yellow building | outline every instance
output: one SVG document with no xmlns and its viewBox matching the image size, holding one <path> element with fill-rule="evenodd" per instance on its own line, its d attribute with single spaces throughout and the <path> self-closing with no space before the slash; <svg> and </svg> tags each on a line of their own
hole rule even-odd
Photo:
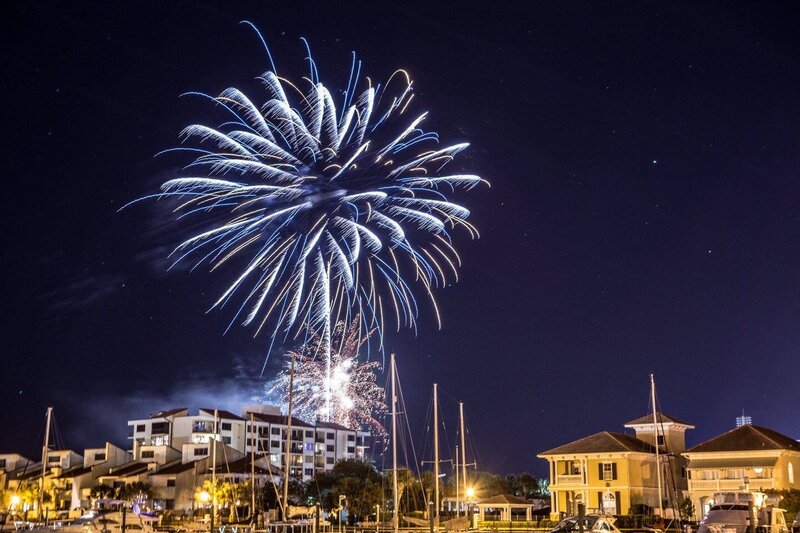
<svg viewBox="0 0 800 533">
<path fill-rule="evenodd" d="M 563 445 L 541 453 L 537 456 L 549 462 L 551 501 L 551 518 L 577 514 L 577 504 L 584 503 L 587 512 L 609 514 L 628 514 L 633 506 L 640 503 L 657 509 L 659 491 L 655 445 L 659 446 L 662 469 L 662 487 L 673 487 L 662 491 L 662 500 L 670 500 L 673 494 L 676 498 L 686 486 L 684 463 L 679 454 L 685 447 L 684 431 L 694 427 L 689 424 L 659 413 L 657 426 L 658 432 L 654 431 L 653 416 L 649 415 L 629 422 L 626 426 L 635 430 L 637 436 L 604 431 Z"/>
<path fill-rule="evenodd" d="M 698 445 L 683 453 L 689 459 L 688 470 L 689 474 L 688 491 L 698 517 L 702 516 L 714 502 L 713 498 L 716 493 L 727 492 L 800 489 L 800 443 L 773 430 L 753 425 L 744 425 Z"/>
</svg>

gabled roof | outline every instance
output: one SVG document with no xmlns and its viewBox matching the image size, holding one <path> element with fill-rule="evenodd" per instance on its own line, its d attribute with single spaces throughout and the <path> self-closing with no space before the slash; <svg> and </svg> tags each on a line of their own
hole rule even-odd
<svg viewBox="0 0 800 533">
<path fill-rule="evenodd" d="M 216 409 L 219 419 L 234 420 L 238 420 L 242 421 L 245 419 L 241 417 L 226 410 Z M 215 409 L 201 408 L 198 410 L 212 416 L 214 415 Z"/>
<path fill-rule="evenodd" d="M 138 474 L 144 472 L 148 469 L 147 463 L 138 462 L 137 460 L 123 465 L 113 468 L 106 474 L 102 477 L 125 476 Z"/>
<path fill-rule="evenodd" d="M 477 503 L 480 505 L 505 505 L 509 504 L 514 505 L 528 505 L 533 506 L 533 502 L 526 500 L 526 499 L 509 494 L 500 494 L 487 499 L 482 500 Z"/>
<path fill-rule="evenodd" d="M 188 407 L 183 407 L 179 408 L 175 408 L 167 410 L 163 410 L 149 416 L 151 419 L 158 418 L 163 418 L 177 414 L 184 411 L 188 411 Z"/>
<path fill-rule="evenodd" d="M 744 425 L 713 438 L 689 449 L 685 453 L 708 452 L 724 452 L 770 450 L 790 450 L 800 452 L 800 443 L 789 437 L 770 429 L 752 425 Z"/>
<path fill-rule="evenodd" d="M 630 435 L 603 431 L 577 440 L 538 454 L 538 456 L 572 454 L 596 453 L 615 452 L 632 452 L 655 453 L 653 446 Z"/>
<path fill-rule="evenodd" d="M 270 424 L 287 425 L 287 417 L 282 415 L 278 415 L 258 413 L 247 413 L 253 415 L 254 419 L 259 421 L 268 423 Z M 314 426 L 294 416 L 292 418 L 292 424 L 293 428 L 300 427 L 309 428 L 313 428 Z"/>
<path fill-rule="evenodd" d="M 656 412 L 657 423 L 672 423 L 687 426 L 691 428 L 695 428 L 692 424 L 685 422 L 666 414 L 660 412 Z M 631 427 L 637 425 L 653 424 L 653 414 L 648 414 L 630 421 L 625 424 L 625 427 Z"/>
</svg>

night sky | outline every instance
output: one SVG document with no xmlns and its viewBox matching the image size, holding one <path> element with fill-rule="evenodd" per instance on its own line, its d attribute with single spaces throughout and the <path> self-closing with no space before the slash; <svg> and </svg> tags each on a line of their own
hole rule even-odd
<svg viewBox="0 0 800 533">
<path fill-rule="evenodd" d="M 520 2 L 516 9 L 380 1 L 319 4 L 263 2 L 224 7 L 223 3 L 93 3 L 83 7 L 61 3 L 16 3 L 3 18 L 3 234 L 4 250 L 0 451 L 36 455 L 41 445 L 45 407 L 53 404 L 63 445 L 76 449 L 126 440 L 126 420 L 175 406 L 237 408 L 258 392 L 268 337 L 242 328 L 223 336 L 229 313 L 204 313 L 236 272 L 165 272 L 164 258 L 175 237 L 150 207 L 116 211 L 178 171 L 176 161 L 153 156 L 177 144 L 178 131 L 192 122 L 214 122 L 208 103 L 178 96 L 193 89 L 213 94 L 235 85 L 259 101 L 263 95 L 254 79 L 268 64 L 256 35 L 237 22 L 249 18 L 264 31 L 280 68 L 294 79 L 306 74 L 301 36 L 309 38 L 323 82 L 336 88 L 346 85 L 352 49 L 365 61 L 364 74 L 385 80 L 397 66 L 408 69 L 415 81 L 417 110 L 431 110 L 429 124 L 447 142 L 472 142 L 460 164 L 492 182 L 460 198 L 472 211 L 481 239 L 457 238 L 464 263 L 460 282 L 437 293 L 445 327 L 438 332 L 430 308 L 423 308 L 418 337 L 407 329 L 387 336 L 387 350 L 395 350 L 412 424 L 422 440 L 432 381 L 440 383 L 450 439 L 455 433 L 456 399 L 463 399 L 481 470 L 545 473 L 547 464 L 534 456 L 547 448 L 602 430 L 623 431 L 623 423 L 648 412 L 649 373 L 655 373 L 662 410 L 698 426 L 687 434 L 691 445 L 730 429 L 743 408 L 759 424 L 800 439 L 800 104 L 796 3 Z M 278 357 L 268 365 L 266 379 L 274 374 Z"/>
</svg>

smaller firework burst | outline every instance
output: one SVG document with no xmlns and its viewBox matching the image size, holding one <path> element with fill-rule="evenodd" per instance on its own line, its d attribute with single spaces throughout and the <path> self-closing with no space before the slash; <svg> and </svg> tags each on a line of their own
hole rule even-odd
<svg viewBox="0 0 800 533">
<path fill-rule="evenodd" d="M 285 365 L 278 377 L 269 387 L 268 393 L 279 394 L 284 403 L 288 403 L 291 358 L 295 357 L 295 366 L 293 386 L 293 415 L 311 422 L 318 420 L 336 423 L 352 429 L 369 430 L 375 435 L 384 435 L 385 431 L 379 420 L 387 411 L 383 388 L 376 383 L 376 375 L 382 367 L 377 361 L 359 362 L 358 357 L 360 349 L 367 341 L 371 332 L 365 336 L 360 327 L 360 317 L 356 317 L 347 328 L 344 322 L 339 322 L 334 329 L 329 360 L 325 355 L 326 345 L 321 336 L 315 336 L 297 351 L 287 353 Z"/>
</svg>

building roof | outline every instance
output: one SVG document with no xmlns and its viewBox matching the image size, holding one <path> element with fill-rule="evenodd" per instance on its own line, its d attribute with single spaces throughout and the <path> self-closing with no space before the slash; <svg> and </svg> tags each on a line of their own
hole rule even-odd
<svg viewBox="0 0 800 533">
<path fill-rule="evenodd" d="M 109 473 L 103 477 L 118 476 L 126 476 L 138 474 L 144 472 L 148 469 L 147 463 L 133 461 L 120 466 L 110 469 Z"/>
<path fill-rule="evenodd" d="M 84 474 L 88 473 L 92 471 L 92 466 L 83 467 L 85 466 L 79 466 L 64 471 L 56 478 L 61 479 L 65 479 L 77 477 Z"/>
<path fill-rule="evenodd" d="M 316 427 L 326 429 L 330 429 L 355 432 L 356 430 L 352 429 L 336 423 L 332 422 L 316 421 Z"/>
<path fill-rule="evenodd" d="M 773 467 L 777 462 L 779 457 L 774 456 L 770 457 L 736 457 L 732 458 L 728 457 L 709 459 L 695 459 L 690 461 L 687 467 L 693 469 L 743 468 L 752 467 Z"/>
<path fill-rule="evenodd" d="M 180 459 L 165 464 L 160 468 L 149 474 L 150 476 L 159 475 L 171 475 L 181 473 L 195 468 L 197 461 L 185 463 L 182 463 Z"/>
<path fill-rule="evenodd" d="M 655 453 L 653 446 L 633 436 L 619 433 L 603 431 L 574 441 L 541 453 L 540 456 L 552 455 L 575 454 L 593 453 L 616 452 L 632 452 Z"/>
<path fill-rule="evenodd" d="M 163 418 L 177 414 L 184 411 L 188 411 L 188 407 L 183 407 L 179 408 L 175 408 L 167 410 L 163 410 L 149 416 L 151 419 L 156 418 Z"/>
<path fill-rule="evenodd" d="M 217 475 L 229 473 L 232 474 L 239 474 L 243 473 L 248 474 L 251 472 L 251 464 L 250 457 L 247 456 L 217 468 Z M 263 458 L 263 456 L 256 458 L 256 463 L 254 468 L 255 474 L 268 475 L 271 473 L 269 469 L 262 467 L 257 464 L 258 460 Z M 280 474 L 282 473 L 279 469 L 276 473 Z M 273 472 L 275 472 L 275 468 L 273 465 Z"/>
<path fill-rule="evenodd" d="M 287 417 L 282 415 L 278 415 L 258 413 L 247 413 L 252 414 L 255 420 L 272 424 L 287 425 Z M 313 428 L 314 426 L 294 416 L 292 418 L 292 427 L 298 427 Z"/>
<path fill-rule="evenodd" d="M 216 409 L 219 419 L 236 420 L 245 420 L 241 417 L 226 410 Z M 199 411 L 209 414 L 213 417 L 215 409 L 201 408 L 200 407 Z"/>
<path fill-rule="evenodd" d="M 695 427 L 691 424 L 660 412 L 656 412 L 657 423 L 672 423 L 687 426 L 691 428 Z M 629 427 L 637 425 L 653 424 L 653 414 L 648 414 L 625 423 L 625 427 Z"/>
<path fill-rule="evenodd" d="M 11 478 L 18 480 L 29 480 L 41 477 L 41 463 L 36 463 L 13 471 Z M 45 476 L 50 475 L 53 469 L 46 469 Z"/>
<path fill-rule="evenodd" d="M 534 506 L 533 502 L 526 500 L 526 499 L 509 494 L 500 494 L 487 499 L 482 500 L 477 503 L 480 505 L 521 505 Z"/>
<path fill-rule="evenodd" d="M 710 452 L 752 451 L 763 450 L 790 450 L 800 452 L 800 443 L 789 437 L 770 429 L 752 425 L 745 425 L 715 437 L 689 449 L 685 453 Z"/>
</svg>

